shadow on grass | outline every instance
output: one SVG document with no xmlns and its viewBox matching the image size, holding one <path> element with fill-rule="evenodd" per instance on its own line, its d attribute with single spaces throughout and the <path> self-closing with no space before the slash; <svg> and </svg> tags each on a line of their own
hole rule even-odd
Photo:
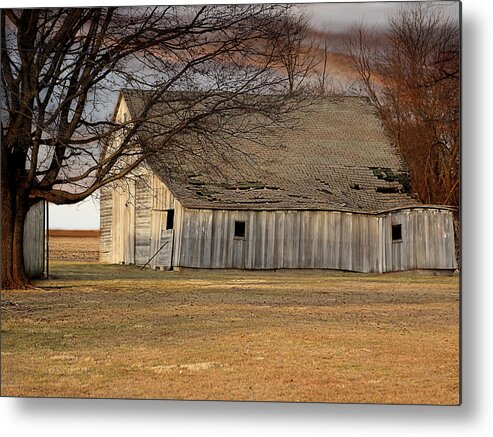
<svg viewBox="0 0 493 437">
<path fill-rule="evenodd" d="M 226 281 L 234 285 L 243 286 L 268 283 L 277 284 L 297 283 L 305 280 L 316 283 L 322 282 L 328 284 L 332 281 L 343 283 L 347 282 L 354 285 L 361 281 L 365 283 L 400 284 L 428 284 L 432 283 L 451 284 L 458 284 L 460 278 L 449 276 L 437 276 L 420 272 L 404 272 L 380 274 L 376 273 L 360 273 L 343 271 L 314 269 L 250 270 L 222 269 L 197 269 L 189 268 L 178 271 L 157 271 L 147 268 L 143 269 L 139 266 L 129 265 L 102 264 L 98 262 L 76 261 L 51 261 L 49 279 L 35 281 L 33 285 L 48 290 L 65 289 L 88 285 L 88 283 L 103 281 L 164 281 L 168 282 L 183 281 L 206 281 L 212 284 L 222 284 Z"/>
</svg>

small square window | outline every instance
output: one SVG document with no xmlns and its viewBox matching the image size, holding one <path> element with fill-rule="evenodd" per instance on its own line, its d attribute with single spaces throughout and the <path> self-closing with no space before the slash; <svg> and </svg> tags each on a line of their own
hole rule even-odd
<svg viewBox="0 0 493 437">
<path fill-rule="evenodd" d="M 392 241 L 395 242 L 402 241 L 402 225 L 400 224 L 396 225 L 392 225 Z"/>
<path fill-rule="evenodd" d="M 245 235 L 246 227 L 245 221 L 235 221 L 234 236 L 235 238 L 240 239 L 245 239 Z"/>
</svg>

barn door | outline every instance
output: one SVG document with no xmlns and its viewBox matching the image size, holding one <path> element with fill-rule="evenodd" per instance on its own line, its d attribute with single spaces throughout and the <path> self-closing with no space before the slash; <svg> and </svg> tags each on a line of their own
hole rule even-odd
<svg viewBox="0 0 493 437">
<path fill-rule="evenodd" d="M 161 230 L 160 246 L 160 250 L 157 256 L 156 263 L 157 267 L 162 270 L 170 270 L 172 267 L 172 259 L 173 237 L 173 230 L 172 229 L 168 230 Z"/>
<path fill-rule="evenodd" d="M 174 210 L 153 210 L 151 216 L 151 260 L 149 263 L 152 268 L 162 270 L 170 270 L 172 266 L 174 226 Z"/>
</svg>

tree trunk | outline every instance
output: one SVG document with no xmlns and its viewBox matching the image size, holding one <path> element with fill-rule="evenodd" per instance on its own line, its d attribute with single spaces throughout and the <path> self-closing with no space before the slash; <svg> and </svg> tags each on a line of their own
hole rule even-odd
<svg viewBox="0 0 493 437">
<path fill-rule="evenodd" d="M 1 188 L 1 205 L 2 265 L 2 289 L 23 289 L 30 288 L 29 280 L 26 274 L 25 270 L 23 248 L 23 238 L 25 221 L 28 210 L 28 199 L 17 185 L 15 179 L 8 168 L 5 157 L 2 157 Z"/>
</svg>

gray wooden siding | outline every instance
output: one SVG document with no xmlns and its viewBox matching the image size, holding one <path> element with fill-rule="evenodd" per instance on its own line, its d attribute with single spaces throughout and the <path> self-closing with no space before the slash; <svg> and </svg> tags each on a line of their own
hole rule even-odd
<svg viewBox="0 0 493 437">
<path fill-rule="evenodd" d="M 118 263 L 131 264 L 135 263 L 135 182 L 131 179 L 125 180 L 125 186 L 120 185 L 115 187 L 112 191 L 111 216 L 111 255 L 109 258 L 111 263 Z"/>
<path fill-rule="evenodd" d="M 349 270 L 363 272 L 381 272 L 420 269 L 455 269 L 457 265 L 455 255 L 453 220 L 451 211 L 432 208 L 413 208 L 375 215 L 330 211 L 252 211 L 187 209 L 182 207 L 165 185 L 152 174 L 140 175 L 124 190 L 107 189 L 101 191 L 101 259 L 106 262 L 145 264 L 157 253 L 166 239 L 171 242 L 148 264 L 153 268 L 167 268 L 171 262 L 175 266 L 207 268 L 271 269 L 292 268 L 315 268 Z M 235 220 L 246 222 L 245 239 L 234 237 Z M 402 241 L 392 242 L 392 224 L 402 226 Z M 166 230 L 166 220 L 170 209 L 174 209 L 174 231 Z"/>
<path fill-rule="evenodd" d="M 151 268 L 168 269 L 172 263 L 175 264 L 172 260 L 176 248 L 175 244 L 177 231 L 176 226 L 181 217 L 180 211 L 182 207 L 167 187 L 160 179 L 153 175 L 152 178 L 152 209 L 149 211 L 150 215 L 150 247 L 149 256 L 147 260 L 154 257 L 149 264 Z M 166 230 L 166 224 L 169 210 L 174 210 L 174 230 Z M 169 242 L 163 247 L 165 241 Z"/>
<path fill-rule="evenodd" d="M 41 277 L 44 269 L 44 228 L 45 224 L 44 217 L 44 212 L 45 202 L 39 202 L 30 208 L 26 217 L 23 237 L 24 251 L 24 259 L 26 274 L 31 278 Z"/>
<path fill-rule="evenodd" d="M 413 209 L 390 213 L 382 218 L 383 222 L 385 249 L 385 271 L 395 271 L 419 269 L 453 269 L 457 268 L 454 237 L 453 216 L 450 211 L 435 209 Z M 402 242 L 392 242 L 392 225 L 402 225 Z"/>
<path fill-rule="evenodd" d="M 181 207 L 167 187 L 157 178 L 151 174 L 146 173 L 102 189 L 100 199 L 101 229 L 100 258 L 102 262 L 144 265 L 158 252 L 162 245 L 162 239 L 170 241 L 148 265 L 153 268 L 167 268 L 172 264 L 172 259 L 175 255 L 174 239 L 176 234 L 180 232 Z M 174 230 L 166 230 L 167 216 L 171 208 L 175 210 Z"/>
<path fill-rule="evenodd" d="M 138 265 L 146 264 L 156 253 L 162 245 L 161 241 L 162 233 L 165 229 L 168 211 L 169 209 L 173 209 L 175 205 L 175 200 L 172 194 L 162 182 L 154 176 L 149 174 L 145 174 L 136 178 L 135 185 L 135 197 L 134 201 L 135 209 L 135 263 Z M 159 264 L 157 255 L 150 263 L 151 267 L 156 268 Z"/>
<path fill-rule="evenodd" d="M 151 218 L 152 196 L 151 186 L 152 178 L 149 176 L 141 176 L 136 181 L 135 218 L 135 263 L 138 265 L 142 265 L 146 263 L 150 256 L 151 226 Z"/>
<path fill-rule="evenodd" d="M 100 191 L 100 261 L 106 263 L 110 263 L 112 259 L 111 249 L 112 245 L 112 192 L 113 190 L 108 187 L 102 187 Z"/>
<path fill-rule="evenodd" d="M 451 212 L 431 209 L 409 210 L 379 216 L 325 211 L 239 211 L 183 209 L 182 229 L 177 244 L 180 253 L 174 264 L 186 267 L 209 268 L 271 269 L 290 268 L 316 268 L 349 270 L 363 272 L 378 272 L 417 269 L 456 269 L 452 217 Z M 234 237 L 235 220 L 246 222 L 246 234 L 244 239 Z M 392 243 L 392 224 L 401 224 L 403 237 L 400 243 Z"/>
<path fill-rule="evenodd" d="M 379 249 L 378 217 L 347 213 L 320 211 L 242 211 L 196 210 L 184 209 L 178 265 L 187 267 L 220 268 L 270 269 L 291 268 L 318 268 L 352 270 L 365 272 L 378 271 Z M 244 221 L 246 225 L 245 240 L 234 236 L 235 221 Z"/>
<path fill-rule="evenodd" d="M 152 210 L 164 210 L 173 209 L 175 205 L 175 198 L 171 192 L 167 187 L 157 176 L 153 175 L 152 180 L 152 194 L 153 192 L 152 201 Z"/>
</svg>

